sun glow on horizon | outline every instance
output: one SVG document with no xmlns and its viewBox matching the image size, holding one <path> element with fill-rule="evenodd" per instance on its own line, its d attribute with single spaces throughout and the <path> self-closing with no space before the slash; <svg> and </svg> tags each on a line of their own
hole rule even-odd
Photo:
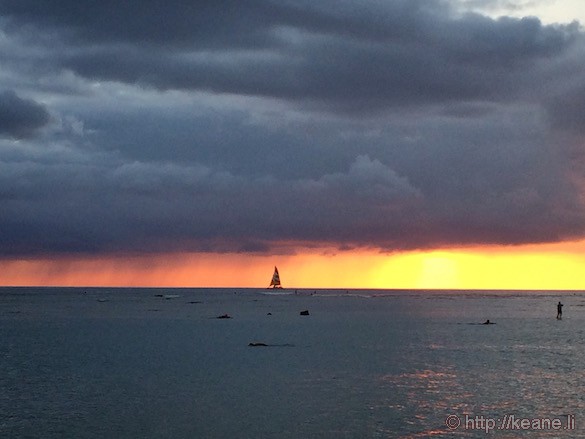
<svg viewBox="0 0 585 439">
<path fill-rule="evenodd" d="M 0 269 L 3 273 L 0 284 L 7 286 L 91 286 L 166 287 L 245 287 L 266 288 L 270 282 L 273 266 L 278 265 L 284 288 L 348 288 L 411 289 L 503 289 L 526 290 L 585 290 L 585 241 L 571 243 L 510 247 L 485 247 L 386 254 L 373 251 L 347 251 L 335 253 L 323 250 L 294 255 L 254 256 L 239 254 L 183 254 L 124 257 L 74 258 L 0 261 Z"/>
</svg>

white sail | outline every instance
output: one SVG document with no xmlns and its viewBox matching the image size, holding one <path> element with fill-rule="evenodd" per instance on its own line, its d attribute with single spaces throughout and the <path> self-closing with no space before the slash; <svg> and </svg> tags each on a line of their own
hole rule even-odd
<svg viewBox="0 0 585 439">
<path fill-rule="evenodd" d="M 282 288 L 278 270 L 276 266 L 275 267 L 272 279 L 270 283 L 270 287 L 277 288 Z"/>
</svg>

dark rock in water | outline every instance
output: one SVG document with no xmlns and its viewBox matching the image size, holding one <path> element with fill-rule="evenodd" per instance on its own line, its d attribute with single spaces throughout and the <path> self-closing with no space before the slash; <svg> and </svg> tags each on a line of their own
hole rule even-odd
<svg viewBox="0 0 585 439">
<path fill-rule="evenodd" d="M 301 311 L 300 314 L 300 315 L 307 316 L 309 315 L 309 311 L 307 310 L 303 310 L 305 311 Z"/>
<path fill-rule="evenodd" d="M 217 319 L 231 319 L 232 317 L 228 314 L 225 314 L 218 316 Z"/>
<path fill-rule="evenodd" d="M 272 315 L 272 313 L 270 312 L 268 312 L 267 315 Z"/>
<path fill-rule="evenodd" d="M 250 347 L 295 347 L 295 345 L 293 344 L 288 343 L 280 344 L 269 344 L 261 342 L 251 342 L 247 345 Z"/>
</svg>

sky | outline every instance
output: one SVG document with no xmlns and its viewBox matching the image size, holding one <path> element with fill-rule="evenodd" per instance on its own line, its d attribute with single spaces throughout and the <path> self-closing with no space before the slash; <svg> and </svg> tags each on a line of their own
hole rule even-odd
<svg viewBox="0 0 585 439">
<path fill-rule="evenodd" d="M 0 285 L 268 286 L 274 265 L 279 265 L 284 287 L 335 288 L 585 289 L 585 28 L 585 10 L 580 0 L 333 0 L 223 0 L 188 2 L 169 0 L 88 1 L 57 0 L 0 0 Z"/>
</svg>

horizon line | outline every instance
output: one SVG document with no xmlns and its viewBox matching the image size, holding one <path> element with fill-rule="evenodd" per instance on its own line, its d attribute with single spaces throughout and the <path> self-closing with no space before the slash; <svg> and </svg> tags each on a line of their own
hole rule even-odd
<svg viewBox="0 0 585 439">
<path fill-rule="evenodd" d="M 275 291 L 297 290 L 332 291 L 336 290 L 357 291 L 440 291 L 464 292 L 468 291 L 487 292 L 555 292 L 578 293 L 585 293 L 585 289 L 537 289 L 531 288 L 523 289 L 515 288 L 511 289 L 501 288 L 392 288 L 362 287 L 364 288 L 348 287 L 284 287 Z M 274 288 L 242 286 L 135 286 L 113 285 L 83 285 L 79 286 L 75 285 L 0 285 L 0 289 L 15 288 L 37 288 L 54 289 L 58 288 L 63 289 L 105 289 L 109 288 L 122 289 L 212 289 L 217 290 L 221 289 L 256 290 L 274 290 Z"/>
</svg>

